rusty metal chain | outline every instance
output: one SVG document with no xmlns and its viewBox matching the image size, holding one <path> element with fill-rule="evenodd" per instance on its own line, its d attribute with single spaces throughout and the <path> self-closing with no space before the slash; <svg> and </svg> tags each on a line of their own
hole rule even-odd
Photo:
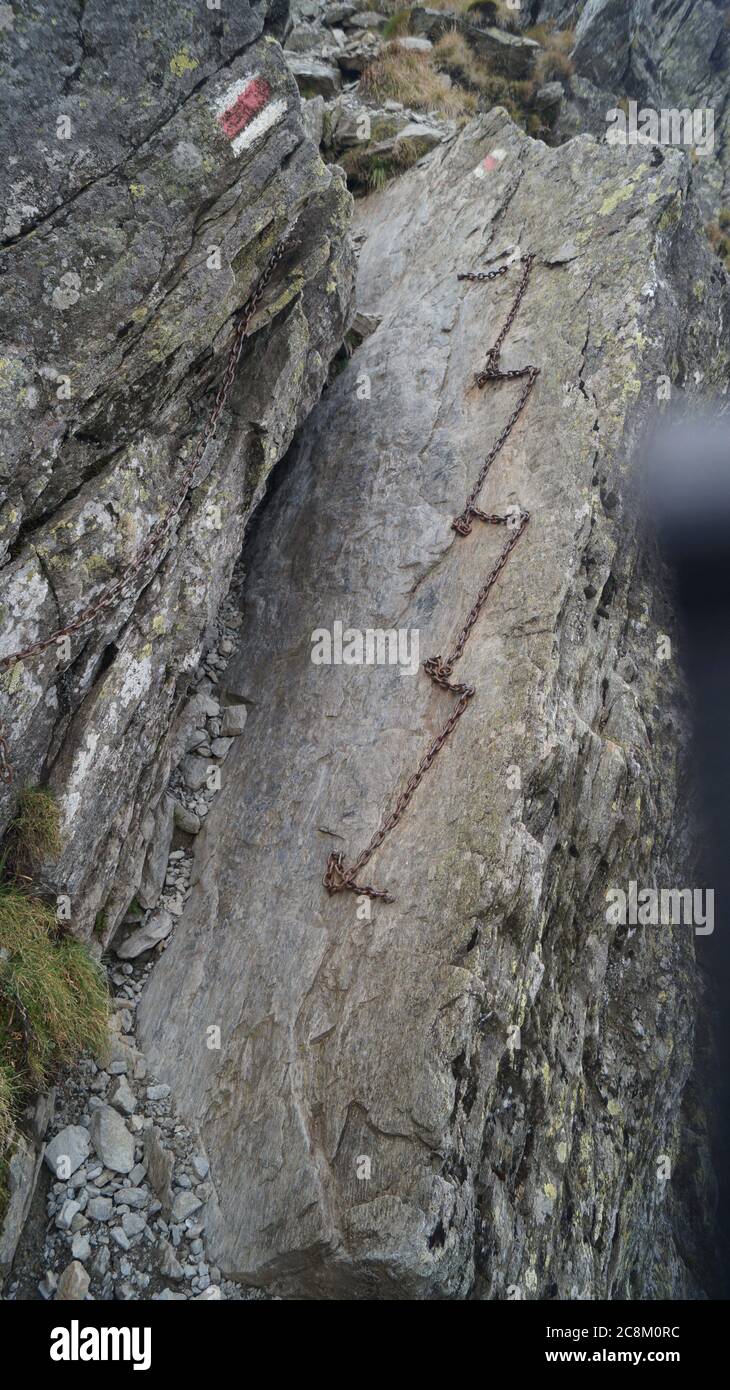
<svg viewBox="0 0 730 1390">
<path fill-rule="evenodd" d="M 479 591 L 446 660 L 439 656 L 429 657 L 424 663 L 424 671 L 436 685 L 457 697 L 457 704 L 398 797 L 393 810 L 382 823 L 350 868 L 346 868 L 342 852 L 334 852 L 329 855 L 322 882 L 330 895 L 345 890 L 389 903 L 395 900 L 387 892 L 357 881 L 358 875 L 400 820 L 425 775 L 444 746 L 475 693 L 474 686 L 452 681 L 453 668 L 462 656 L 469 636 L 490 593 L 515 546 L 529 524 L 529 513 L 521 508 L 518 518 Z M 512 304 L 495 343 L 487 354 L 485 368 L 474 378 L 481 389 L 487 382 L 524 379 L 525 383 L 515 408 L 487 456 L 461 514 L 453 520 L 452 527 L 461 537 L 470 534 L 473 518 L 491 525 L 508 525 L 512 518 L 508 515 L 486 513 L 477 506 L 477 500 L 490 469 L 523 412 L 539 373 L 539 368 L 531 365 L 516 370 L 502 371 L 499 366 L 501 349 L 518 311 L 530 279 L 535 256 L 521 256 L 522 275 Z M 458 275 L 459 280 L 490 281 L 508 272 L 508 265 L 486 272 L 468 272 Z"/>
<path fill-rule="evenodd" d="M 176 496 L 160 519 L 151 530 L 123 576 L 106 587 L 99 596 L 68 623 L 27 647 L 0 658 L 0 672 L 28 660 L 68 637 L 92 625 L 100 614 L 126 597 L 135 577 L 165 539 L 169 537 L 173 524 L 194 484 L 194 477 L 207 447 L 215 436 L 219 420 L 231 391 L 245 340 L 254 316 L 273 272 L 285 252 L 289 240 L 285 237 L 277 244 L 253 290 L 239 312 L 232 334 L 226 367 L 209 416 L 190 458 L 183 470 Z M 0 782 L 8 785 L 12 782 L 13 772 L 9 752 L 7 729 L 0 723 Z"/>
</svg>

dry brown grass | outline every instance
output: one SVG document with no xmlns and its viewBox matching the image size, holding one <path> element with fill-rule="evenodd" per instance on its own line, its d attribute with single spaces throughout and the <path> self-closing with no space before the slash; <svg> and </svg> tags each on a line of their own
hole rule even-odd
<svg viewBox="0 0 730 1390">
<path fill-rule="evenodd" d="M 479 59 L 461 34 L 454 30 L 444 35 L 434 47 L 434 60 L 437 66 L 447 72 L 452 79 L 474 93 L 481 109 L 488 109 L 496 105 L 504 107 L 515 122 L 533 135 L 544 135 L 549 133 L 541 118 L 534 110 L 533 103 L 538 84 L 533 80 L 514 80 L 493 72 L 484 62 Z"/>
<path fill-rule="evenodd" d="M 539 83 L 545 83 L 556 80 L 563 82 L 567 81 L 576 69 L 570 56 L 575 43 L 575 32 L 571 29 L 560 30 L 547 23 L 535 26 L 525 31 L 527 37 L 533 38 L 542 45 L 544 52 L 538 56 L 536 68 L 536 78 Z"/>
<path fill-rule="evenodd" d="M 439 39 L 434 48 L 434 59 L 437 65 L 449 71 L 452 76 L 456 73 L 461 73 L 463 77 L 471 81 L 478 77 L 480 70 L 480 66 L 475 59 L 473 51 L 461 33 L 455 28 L 446 33 Z"/>
<path fill-rule="evenodd" d="M 395 44 L 386 46 L 374 62 L 364 72 L 361 79 L 361 89 L 364 95 L 375 101 L 395 100 L 415 110 L 432 111 L 447 118 L 473 115 L 477 109 L 476 96 L 456 86 L 451 86 L 444 74 L 438 71 L 431 53 L 410 52 Z"/>
<path fill-rule="evenodd" d="M 454 14 L 463 15 L 470 7 L 472 0 L 430 0 L 426 8 L 430 9 L 449 12 Z"/>
</svg>

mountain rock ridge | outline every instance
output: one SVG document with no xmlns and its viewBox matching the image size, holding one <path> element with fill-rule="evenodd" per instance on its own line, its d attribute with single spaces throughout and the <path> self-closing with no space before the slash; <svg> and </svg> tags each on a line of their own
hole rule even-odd
<svg viewBox="0 0 730 1390">
<path fill-rule="evenodd" d="M 373 329 L 325 395 L 289 459 L 252 545 L 239 655 L 232 658 L 230 685 L 249 710 L 245 736 L 229 757 L 226 788 L 203 829 L 193 891 L 182 925 L 151 977 L 139 1011 L 139 1033 L 154 1070 L 181 1096 L 187 1121 L 205 1135 L 214 1189 L 206 1232 L 217 1263 L 229 1276 L 298 1298 L 643 1298 L 701 1296 L 691 1252 L 679 1241 L 681 1194 L 656 1178 L 661 1154 L 680 1162 L 689 1142 L 680 1107 L 690 1069 L 697 982 L 687 928 L 628 934 L 605 921 L 605 889 L 629 880 L 676 882 L 684 870 L 677 762 L 683 724 L 676 668 L 657 659 L 657 641 L 671 620 L 638 535 L 631 466 L 662 380 L 711 392 L 727 368 L 724 274 L 702 237 L 681 151 L 614 150 L 585 136 L 555 150 L 526 138 L 496 110 L 358 209 L 359 307 Z M 507 387 L 475 393 L 470 384 L 513 299 L 514 275 L 491 286 L 458 284 L 459 270 L 487 269 L 519 251 L 536 254 L 536 273 L 503 349 L 503 369 L 534 362 L 542 369 L 533 397 L 485 486 L 485 507 L 527 506 L 532 520 L 479 621 L 458 674 L 479 692 L 397 828 L 368 865 L 367 878 L 397 895 L 363 921 L 349 893 L 327 899 L 320 879 L 332 847 L 354 861 L 449 711 L 422 674 L 311 665 L 311 632 L 333 625 L 420 629 L 422 657 L 446 649 L 496 552 L 486 530 L 457 541 L 450 526 L 507 411 Z M 701 1163 L 686 1181 L 707 1180 Z"/>
</svg>

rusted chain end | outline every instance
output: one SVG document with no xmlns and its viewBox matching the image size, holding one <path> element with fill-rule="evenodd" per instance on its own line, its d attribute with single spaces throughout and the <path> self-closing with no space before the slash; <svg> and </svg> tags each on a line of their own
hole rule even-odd
<svg viewBox="0 0 730 1390">
<path fill-rule="evenodd" d="M 452 521 L 451 526 L 459 535 L 464 536 L 469 535 L 472 529 L 471 520 L 471 509 L 467 509 Z"/>
<path fill-rule="evenodd" d="M 332 852 L 328 858 L 322 882 L 330 896 L 342 891 L 350 891 L 356 894 L 389 903 L 393 903 L 396 899 L 384 891 L 376 889 L 369 885 L 361 885 L 355 882 L 353 876 L 353 870 L 345 870 L 342 852 Z"/>
</svg>

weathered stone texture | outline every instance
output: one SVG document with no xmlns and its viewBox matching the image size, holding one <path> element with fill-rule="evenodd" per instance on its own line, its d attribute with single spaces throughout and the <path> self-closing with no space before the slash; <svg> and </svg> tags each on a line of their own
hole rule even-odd
<svg viewBox="0 0 730 1390">
<path fill-rule="evenodd" d="M 40 7 L 20 2 L 0 39 L 1 78 L 11 91 L 0 156 L 9 178 L 2 246 L 0 544 L 0 658 L 60 628 L 129 568 L 140 546 L 169 503 L 220 382 L 233 321 L 283 233 L 295 229 L 245 346 L 234 391 L 167 552 L 141 573 L 132 598 L 102 615 L 92 631 L 72 637 L 70 666 L 52 649 L 0 676 L 0 719 L 8 734 L 15 785 L 0 788 L 0 829 L 9 821 L 17 787 L 47 779 L 62 804 L 64 852 L 48 883 L 72 898 L 74 930 L 109 938 L 138 885 L 168 774 L 186 748 L 190 722 L 182 701 L 241 547 L 245 525 L 270 472 L 318 395 L 346 325 L 352 284 L 351 254 L 345 240 L 350 200 L 337 169 L 327 169 L 302 130 L 298 92 L 267 22 L 280 32 L 283 7 L 241 3 L 223 12 L 161 0 L 152 10 L 143 0 L 129 0 L 122 12 L 99 0 L 75 6 L 52 0 Z M 237 156 L 218 121 L 217 102 L 252 74 L 267 81 L 276 121 Z M 148 860 L 143 894 L 153 891 L 160 867 Z M 57 138 L 59 116 L 70 118 L 69 139 Z"/>
<path fill-rule="evenodd" d="M 360 208 L 360 306 L 372 330 L 325 394 L 286 467 L 252 545 L 240 648 L 227 678 L 249 710 L 245 733 L 229 756 L 226 784 L 197 843 L 197 884 L 176 935 L 150 978 L 138 1025 L 154 1071 L 173 1085 L 189 1120 L 204 1132 L 218 1206 L 208 1226 L 210 1254 L 226 1273 L 301 1297 L 507 1298 L 510 1285 L 535 1298 L 683 1297 L 697 1286 L 676 1238 L 666 1183 L 656 1180 L 659 1155 L 686 1155 L 681 1099 L 691 1063 L 695 984 L 692 937 L 686 928 L 627 931 L 605 921 L 607 887 L 677 881 L 681 728 L 675 663 L 657 661 L 657 640 L 670 621 L 638 532 L 631 466 L 662 377 L 708 392 L 727 369 L 720 268 L 700 233 L 681 152 L 616 151 L 584 137 L 556 150 L 527 139 L 497 110 Z M 403 819 L 362 876 L 398 894 L 363 921 L 350 894 L 327 899 L 320 879 L 331 848 L 353 862 L 453 705 L 422 673 L 408 677 L 389 667 L 312 665 L 310 633 L 331 626 L 418 628 L 422 658 L 446 650 L 500 546 L 501 534 L 481 527 L 459 540 L 450 527 L 515 397 L 508 385 L 476 391 L 471 382 L 513 299 L 516 271 L 489 286 L 458 282 L 458 270 L 488 267 L 517 247 L 538 257 L 531 284 L 503 352 L 502 367 L 540 366 L 537 389 L 483 492 L 486 510 L 525 505 L 533 518 L 478 623 L 458 672 L 478 693 Z M 221 1049 L 208 1046 L 211 1025 L 221 1028 Z"/>
</svg>

